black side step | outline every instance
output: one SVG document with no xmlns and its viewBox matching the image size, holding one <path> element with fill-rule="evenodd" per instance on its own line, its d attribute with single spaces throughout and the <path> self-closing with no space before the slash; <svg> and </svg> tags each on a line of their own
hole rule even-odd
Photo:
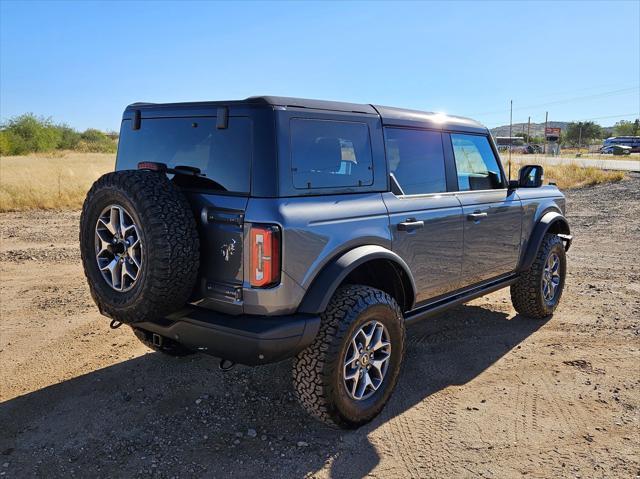
<svg viewBox="0 0 640 479">
<path fill-rule="evenodd" d="M 433 302 L 408 312 L 405 317 L 406 324 L 410 325 L 440 313 L 452 307 L 456 306 L 506 287 L 512 285 L 518 278 L 517 274 L 509 276 L 468 290 L 463 291 L 458 294 Z"/>
</svg>

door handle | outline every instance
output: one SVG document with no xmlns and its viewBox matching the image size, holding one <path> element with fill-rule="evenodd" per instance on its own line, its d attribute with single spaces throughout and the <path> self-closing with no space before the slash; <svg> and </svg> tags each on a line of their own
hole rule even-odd
<svg viewBox="0 0 640 479">
<path fill-rule="evenodd" d="M 424 221 L 418 221 L 414 218 L 409 218 L 404 222 L 402 222 L 398 224 L 397 229 L 400 231 L 407 231 L 424 227 Z"/>
<path fill-rule="evenodd" d="M 474 221 L 478 221 L 482 219 L 487 217 L 489 215 L 485 212 L 475 212 L 467 215 L 468 220 Z"/>
</svg>

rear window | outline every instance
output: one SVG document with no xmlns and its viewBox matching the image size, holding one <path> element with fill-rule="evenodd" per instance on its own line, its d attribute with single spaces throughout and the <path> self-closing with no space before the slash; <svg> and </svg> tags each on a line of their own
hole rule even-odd
<svg viewBox="0 0 640 479">
<path fill-rule="evenodd" d="M 299 189 L 367 186 L 373 183 L 372 157 L 368 127 L 366 123 L 341 121 L 306 119 L 291 119 L 290 129 L 291 135 L 291 159 L 294 188 Z"/>
<path fill-rule="evenodd" d="M 192 118 L 174 118 L 142 119 L 140 130 L 132 130 L 131 120 L 123 120 L 118 150 L 117 169 L 136 169 L 139 162 L 157 162 L 164 163 L 170 167 L 181 166 L 198 167 L 206 177 L 216 182 L 222 190 L 237 193 L 248 193 L 250 189 L 250 173 L 252 144 L 251 121 L 247 117 L 230 117 L 227 129 L 216 129 L 216 117 L 194 117 Z"/>
<path fill-rule="evenodd" d="M 394 175 L 404 194 L 409 195 L 437 193 L 446 191 L 445 163 L 441 132 L 402 129 L 396 128 L 385 128 L 385 140 L 389 171 Z"/>
</svg>

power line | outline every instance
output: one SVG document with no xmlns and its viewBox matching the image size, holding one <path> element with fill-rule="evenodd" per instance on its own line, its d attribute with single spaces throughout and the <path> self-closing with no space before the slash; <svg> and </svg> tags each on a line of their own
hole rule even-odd
<svg viewBox="0 0 640 479">
<path fill-rule="evenodd" d="M 612 118 L 636 117 L 640 117 L 640 113 L 628 113 L 630 114 L 612 115 L 604 116 L 588 118 L 587 120 L 594 120 Z"/>
<path fill-rule="evenodd" d="M 640 118 L 640 114 L 638 113 L 630 113 L 626 114 L 623 114 L 611 115 L 595 117 L 584 118 L 576 121 L 586 121 L 604 119 L 613 118 L 617 118 L 636 117 Z M 526 124 L 528 122 L 526 121 L 521 121 L 519 122 L 517 121 L 513 123 L 516 125 Z M 539 123 L 536 123 L 539 125 L 545 123 L 543 122 Z"/>
<path fill-rule="evenodd" d="M 534 105 L 530 105 L 522 107 L 514 108 L 514 110 L 524 110 L 566 103 L 570 103 L 576 101 L 581 101 L 590 99 L 610 97 L 634 91 L 640 91 L 640 88 L 636 87 L 632 87 L 604 92 L 597 94 L 576 97 L 565 99 L 557 100 L 550 102 L 542 103 Z M 505 114 L 504 110 L 496 110 L 496 111 L 472 114 L 468 116 L 482 116 L 498 114 Z"/>
</svg>

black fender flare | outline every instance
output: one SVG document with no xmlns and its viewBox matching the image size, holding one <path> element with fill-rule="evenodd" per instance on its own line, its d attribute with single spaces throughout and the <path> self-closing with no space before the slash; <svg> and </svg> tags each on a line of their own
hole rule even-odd
<svg viewBox="0 0 640 479">
<path fill-rule="evenodd" d="M 409 304 L 407 309 L 411 309 L 415 301 L 416 287 L 414 279 L 407 264 L 395 253 L 381 246 L 375 245 L 365 245 L 349 250 L 330 262 L 319 272 L 306 293 L 298 309 L 300 313 L 318 314 L 324 311 L 336 290 L 346 277 L 359 266 L 369 261 L 383 259 L 390 261 L 404 272 L 410 284 L 411 291 L 408 292 Z"/>
<path fill-rule="evenodd" d="M 520 272 L 528 270 L 531 266 L 541 245 L 545 235 L 548 231 L 552 230 L 558 234 L 565 242 L 565 250 L 569 249 L 572 239 L 568 222 L 564 216 L 560 213 L 555 211 L 551 211 L 544 214 L 540 219 L 534 228 L 529 240 L 525 246 L 525 250 L 518 269 Z"/>
</svg>

